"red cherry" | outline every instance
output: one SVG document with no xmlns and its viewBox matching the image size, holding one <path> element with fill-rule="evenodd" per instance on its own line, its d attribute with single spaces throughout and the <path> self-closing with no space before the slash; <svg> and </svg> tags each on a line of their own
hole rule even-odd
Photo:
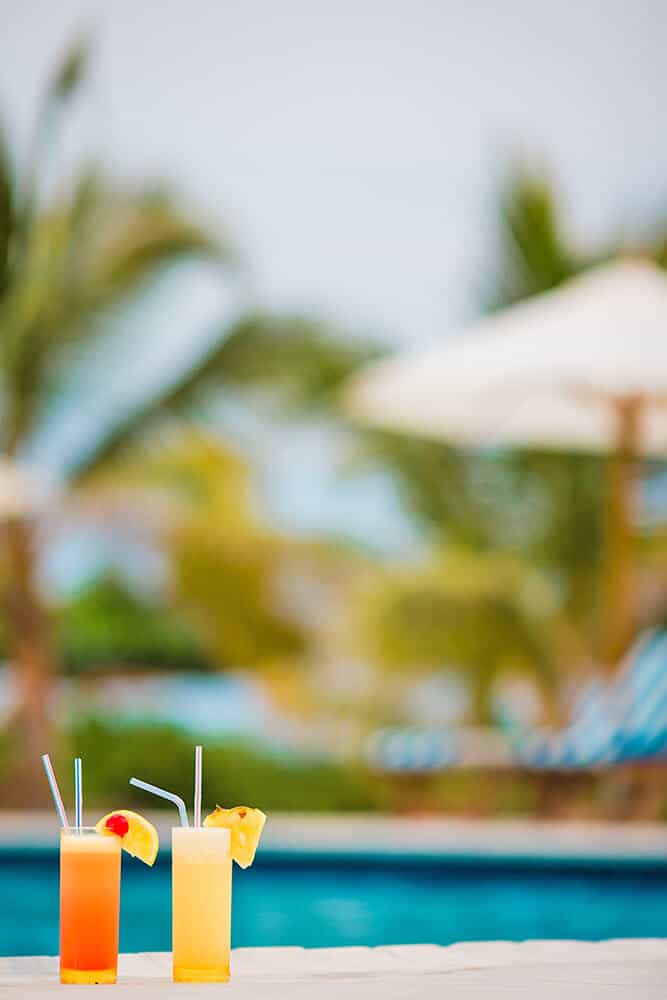
<svg viewBox="0 0 667 1000">
<path fill-rule="evenodd" d="M 124 837 L 127 833 L 129 829 L 129 824 L 127 818 L 123 815 L 119 813 L 110 815 L 105 824 L 105 827 L 120 837 Z"/>
</svg>

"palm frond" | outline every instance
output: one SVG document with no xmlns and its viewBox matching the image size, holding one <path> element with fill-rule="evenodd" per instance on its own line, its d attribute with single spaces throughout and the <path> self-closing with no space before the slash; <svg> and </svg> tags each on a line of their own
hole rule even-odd
<svg viewBox="0 0 667 1000">
<path fill-rule="evenodd" d="M 254 386 L 268 388 L 275 397 L 280 395 L 288 407 L 298 404 L 325 406 L 333 402 L 336 392 L 346 377 L 364 360 L 374 355 L 366 345 L 339 340 L 314 322 L 304 319 L 274 318 L 255 314 L 242 319 L 229 331 L 222 331 L 187 371 L 110 430 L 87 455 L 81 458 L 70 470 L 72 480 L 79 481 L 93 474 L 108 461 L 119 454 L 158 421 L 184 411 L 205 393 L 226 386 Z"/>
<path fill-rule="evenodd" d="M 50 157 L 50 152 L 55 142 L 63 113 L 83 82 L 88 64 L 88 46 L 85 40 L 77 39 L 68 49 L 57 67 L 50 84 L 47 88 L 37 117 L 20 197 L 16 207 L 16 253 L 21 260 L 27 252 L 32 228 L 38 214 L 40 177 Z"/>
<path fill-rule="evenodd" d="M 14 206 L 14 179 L 10 155 L 2 126 L 0 124 L 0 302 L 9 280 Z"/>
<path fill-rule="evenodd" d="M 444 537 L 477 549 L 486 549 L 495 539 L 495 532 L 498 528 L 498 510 L 485 508 L 479 485 L 474 476 L 475 464 L 473 459 L 460 449 L 447 444 L 391 432 L 372 430 L 364 433 L 361 439 L 360 456 L 362 463 L 379 463 L 389 471 L 396 485 L 400 500 L 407 511 L 429 536 Z"/>
<path fill-rule="evenodd" d="M 88 61 L 88 43 L 83 39 L 79 38 L 71 45 L 57 69 L 50 89 L 47 95 L 47 102 L 53 103 L 57 101 L 61 102 L 68 99 L 82 82 L 84 78 Z"/>
<path fill-rule="evenodd" d="M 41 215 L 32 229 L 28 251 L 15 275 L 4 304 L 5 326 L 9 332 L 2 348 L 2 367 L 13 409 L 7 416 L 6 433 L 13 441 L 25 436 L 74 351 L 91 350 L 96 340 L 108 333 L 109 321 L 115 319 L 119 309 L 136 299 L 170 264 L 201 255 L 231 262 L 231 250 L 216 242 L 206 230 L 192 222 L 172 200 L 153 191 L 121 192 L 108 188 L 94 170 L 83 171 L 70 197 L 48 213 Z"/>
<path fill-rule="evenodd" d="M 383 567 L 370 574 L 355 596 L 355 625 L 362 648 L 378 663 L 388 669 L 404 671 L 432 671 L 442 664 L 453 664 L 465 674 L 482 717 L 488 713 L 488 695 L 492 681 L 505 672 L 518 672 L 529 675 L 546 691 L 553 688 L 555 681 L 555 661 L 547 619 L 526 606 L 525 594 L 529 586 L 540 591 L 546 608 L 553 600 L 550 586 L 530 568 L 515 558 L 497 553 L 483 555 L 445 546 L 428 561 L 417 566 Z"/>
<path fill-rule="evenodd" d="M 545 174 L 521 169 L 507 179 L 501 192 L 499 205 L 501 266 L 493 306 L 508 305 L 519 300 L 555 287 L 586 265 L 569 247 L 561 228 L 558 200 L 550 180 Z"/>
<path fill-rule="evenodd" d="M 83 178 L 69 206 L 64 224 L 68 234 L 68 244 L 61 256 L 62 269 L 57 278 L 59 315 L 55 318 L 53 300 L 47 315 L 47 326 L 57 330 L 57 337 L 47 334 L 52 350 L 57 354 L 75 343 L 79 346 L 89 344 L 100 331 L 104 332 L 104 322 L 121 307 L 141 294 L 168 266 L 186 259 L 205 257 L 232 264 L 233 255 L 230 247 L 214 239 L 211 234 L 188 218 L 173 201 L 163 197 L 153 197 L 153 192 L 119 193 L 105 189 L 98 178 L 92 175 Z"/>
<path fill-rule="evenodd" d="M 345 379 L 360 366 L 380 356 L 379 347 L 361 339 L 350 339 L 330 330 L 321 323 L 302 317 L 251 314 L 242 319 L 230 332 L 224 343 L 224 355 L 221 359 L 227 382 L 239 386 L 262 387 L 270 390 L 282 407 L 302 410 L 306 408 L 325 408 L 335 405 L 337 395 Z"/>
</svg>

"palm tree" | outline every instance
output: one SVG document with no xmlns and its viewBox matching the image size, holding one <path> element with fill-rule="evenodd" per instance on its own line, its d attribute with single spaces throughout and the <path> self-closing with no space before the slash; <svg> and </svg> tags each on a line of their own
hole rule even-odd
<svg viewBox="0 0 667 1000">
<path fill-rule="evenodd" d="M 155 191 L 124 191 L 113 186 L 92 169 L 84 169 L 65 196 L 44 204 L 42 177 L 64 115 L 83 81 L 87 55 L 78 44 L 67 54 L 46 93 L 36 121 L 29 161 L 21 172 L 13 161 L 4 132 L 0 130 L 0 458 L 16 467 L 23 459 L 30 442 L 46 420 L 70 360 L 99 343 L 120 309 L 136 298 L 169 263 L 196 254 L 216 255 L 226 261 L 230 252 L 182 214 L 169 199 Z M 33 512 L 12 509 L 2 523 L 5 586 L 4 599 L 11 658 L 16 669 L 20 699 L 21 779 L 32 778 L 24 784 L 26 800 L 40 795 L 34 771 L 48 742 L 50 692 L 56 665 L 51 623 L 37 585 L 37 521 Z M 93 454 L 75 470 L 80 478 L 96 464 Z"/>
<path fill-rule="evenodd" d="M 546 571 L 559 585 L 567 624 L 566 658 L 588 662 L 598 645 L 599 567 L 602 556 L 607 458 L 600 456 L 529 452 L 514 452 L 490 457 L 469 454 L 459 448 L 399 434 L 358 429 L 357 439 L 363 460 L 381 466 L 393 475 L 408 515 L 422 527 L 427 542 L 454 544 L 483 557 L 492 552 L 517 553 Z M 579 250 L 566 233 L 562 209 L 551 179 L 543 172 L 521 169 L 510 172 L 500 190 L 498 202 L 498 263 L 486 307 L 499 308 L 547 290 L 617 254 L 625 245 L 615 240 L 592 253 Z M 379 355 L 379 349 L 358 342 L 352 346 L 334 335 L 322 336 L 307 327 L 292 338 L 290 350 L 273 351 L 272 344 L 280 339 L 271 323 L 258 322 L 253 331 L 246 330 L 225 359 L 241 377 L 255 385 L 259 374 L 257 358 L 262 349 L 271 360 L 264 380 L 273 392 L 282 382 L 292 403 L 332 403 L 337 386 L 366 358 Z M 632 247 L 662 264 L 667 263 L 666 236 L 658 229 Z"/>
<path fill-rule="evenodd" d="M 605 527 L 613 541 L 615 511 L 608 503 L 608 480 L 620 458 L 580 454 L 526 452 L 509 453 L 504 460 L 519 490 L 532 489 L 542 493 L 548 512 L 543 531 L 534 538 L 527 553 L 556 574 L 564 583 L 566 611 L 586 638 L 589 650 L 601 652 L 603 660 L 613 659 L 621 652 L 614 646 L 604 649 L 604 623 L 599 620 L 605 596 L 599 586 Z M 543 170 L 522 168 L 513 170 L 506 178 L 499 197 L 499 263 L 490 302 L 493 308 L 501 308 L 555 287 L 573 276 L 626 251 L 654 260 L 660 266 L 667 266 L 667 237 L 664 224 L 645 235 L 616 238 L 592 253 L 578 250 L 566 231 L 563 208 L 551 178 Z M 613 571 L 614 550 L 608 546 L 609 570 Z"/>
<path fill-rule="evenodd" d="M 92 485 L 93 503 L 103 500 L 106 482 L 116 494 L 119 481 L 126 501 L 137 509 L 158 511 L 147 530 L 167 565 L 167 598 L 173 618 L 188 623 L 208 656 L 208 663 L 218 668 L 242 665 L 246 668 L 260 668 L 273 661 L 298 659 L 304 650 L 307 632 L 281 599 L 284 578 L 291 575 L 302 544 L 273 532 L 254 509 L 249 471 L 245 462 L 212 430 L 187 425 L 149 439 L 144 447 L 138 444 L 116 462 L 106 461 L 103 474 L 97 475 Z"/>
<path fill-rule="evenodd" d="M 443 667 L 463 671 L 472 697 L 471 716 L 474 722 L 489 722 L 492 715 L 492 695 L 495 682 L 507 675 L 525 674 L 539 685 L 547 705 L 552 709 L 556 674 L 555 642 L 560 638 L 550 589 L 533 568 L 506 554 L 473 552 L 451 546 L 432 550 L 427 560 L 416 566 L 389 567 L 372 572 L 355 598 L 357 630 L 363 648 L 386 670 L 430 673 Z"/>
<path fill-rule="evenodd" d="M 0 468 L 20 470 L 32 443 L 51 418 L 55 401 L 69 405 L 63 386 L 72 362 L 84 355 L 92 358 L 114 331 L 114 320 L 174 264 L 198 256 L 215 260 L 226 270 L 236 265 L 232 249 L 190 219 L 160 189 L 121 190 L 90 167 L 82 170 L 66 194 L 50 201 L 43 194 L 43 175 L 64 117 L 84 81 L 88 53 L 77 44 L 66 55 L 47 90 L 37 117 L 29 161 L 20 171 L 11 154 L 4 130 L 0 129 Z M 230 328 L 221 323 L 202 351 L 164 386 L 100 432 L 93 447 L 75 458 L 63 473 L 63 490 L 72 491 L 89 482 L 158 424 L 188 410 L 205 393 L 225 385 L 267 384 L 299 407 L 328 399 L 344 376 L 370 355 L 305 319 L 247 315 Z M 9 656 L 16 672 L 19 695 L 17 785 L 24 803 L 42 801 L 44 785 L 39 769 L 39 757 L 49 742 L 49 702 L 57 666 L 56 646 L 51 617 L 38 585 L 39 511 L 13 507 L 0 512 L 0 573 Z M 123 357 L 123 362 L 131 371 L 132 357 Z"/>
<path fill-rule="evenodd" d="M 489 305 L 491 309 L 501 308 L 557 286 L 588 266 L 592 266 L 602 260 L 601 256 L 585 256 L 570 246 L 563 227 L 559 202 L 549 175 L 542 171 L 520 168 L 509 172 L 501 185 L 498 201 L 498 222 L 499 264 L 495 279 L 495 288 L 490 297 Z"/>
</svg>

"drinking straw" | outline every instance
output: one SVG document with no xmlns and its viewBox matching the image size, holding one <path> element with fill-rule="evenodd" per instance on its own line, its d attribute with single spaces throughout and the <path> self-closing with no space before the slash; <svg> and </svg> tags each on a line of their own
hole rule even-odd
<svg viewBox="0 0 667 1000">
<path fill-rule="evenodd" d="M 69 829 L 69 824 L 60 792 L 50 758 L 48 753 L 44 753 L 41 758 L 57 812 L 63 829 Z"/>
<path fill-rule="evenodd" d="M 184 801 L 177 795 L 136 778 L 132 777 L 129 781 L 131 785 L 170 801 L 177 806 L 180 816 L 181 826 L 188 827 L 189 825 L 187 813 Z"/>
<path fill-rule="evenodd" d="M 82 825 L 82 761 L 80 757 L 76 757 L 74 761 L 75 804 L 75 819 L 76 829 L 80 832 Z"/>
<path fill-rule="evenodd" d="M 194 794 L 194 827 L 201 827 L 202 782 L 202 745 L 196 745 L 195 750 Z"/>
</svg>

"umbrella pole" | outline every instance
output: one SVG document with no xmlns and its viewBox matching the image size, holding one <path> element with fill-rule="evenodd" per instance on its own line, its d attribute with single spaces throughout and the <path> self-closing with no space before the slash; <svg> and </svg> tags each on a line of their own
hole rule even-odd
<svg viewBox="0 0 667 1000">
<path fill-rule="evenodd" d="M 637 485 L 637 468 L 640 452 L 642 399 L 636 397 L 616 401 L 614 405 L 616 425 L 616 447 L 609 460 L 602 598 L 602 661 L 609 669 L 616 665 L 633 639 L 636 626 L 637 594 L 637 557 L 634 530 L 635 497 Z"/>
</svg>

